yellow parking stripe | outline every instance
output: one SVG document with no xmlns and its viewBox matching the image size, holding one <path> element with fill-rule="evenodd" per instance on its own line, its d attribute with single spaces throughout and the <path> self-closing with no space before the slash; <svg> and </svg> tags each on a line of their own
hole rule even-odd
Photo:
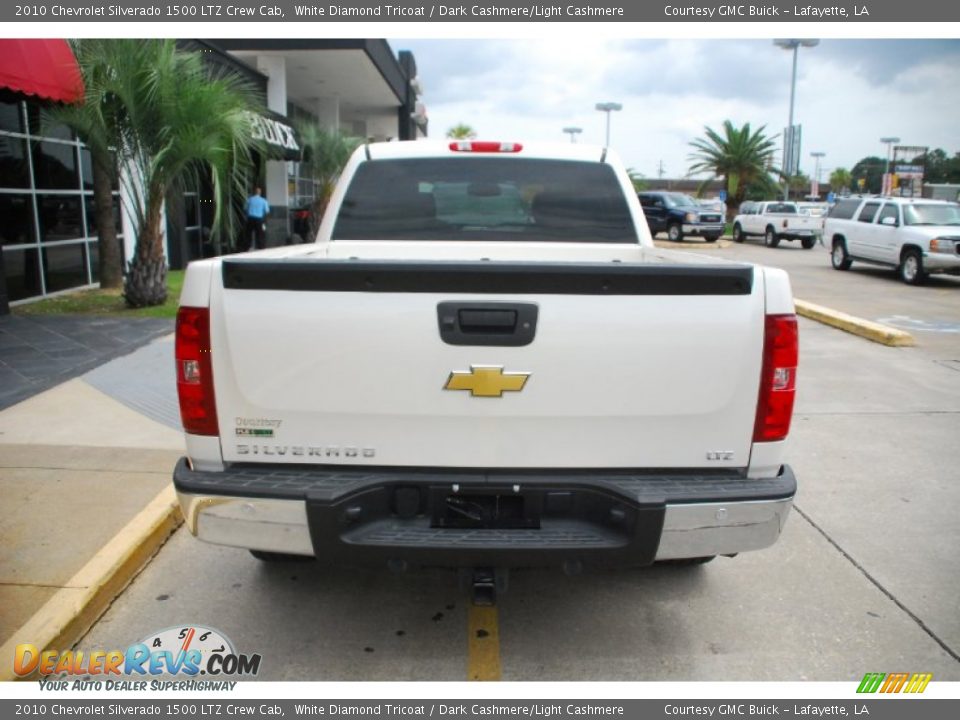
<svg viewBox="0 0 960 720">
<path fill-rule="evenodd" d="M 500 661 L 498 616 L 496 607 L 471 605 L 468 609 L 468 679 L 476 681 L 493 681 L 501 679 L 501 665 Z"/>
</svg>

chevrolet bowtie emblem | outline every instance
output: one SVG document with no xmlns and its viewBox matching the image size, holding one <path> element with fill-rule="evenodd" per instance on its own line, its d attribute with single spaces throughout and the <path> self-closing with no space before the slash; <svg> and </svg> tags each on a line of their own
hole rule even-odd
<svg viewBox="0 0 960 720">
<path fill-rule="evenodd" d="M 444 387 L 447 390 L 468 390 L 473 397 L 502 397 L 504 391 L 518 392 L 523 389 L 531 373 L 527 372 L 504 372 L 502 366 L 486 366 L 472 365 L 470 371 L 452 371 Z"/>
</svg>

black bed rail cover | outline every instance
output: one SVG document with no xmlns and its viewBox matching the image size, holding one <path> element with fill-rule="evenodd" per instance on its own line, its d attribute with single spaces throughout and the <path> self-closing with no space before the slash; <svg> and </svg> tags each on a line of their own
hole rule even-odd
<svg viewBox="0 0 960 720">
<path fill-rule="evenodd" d="M 222 262 L 224 288 L 232 290 L 262 290 L 316 292 L 433 293 L 604 295 L 750 295 L 755 271 L 749 265 L 588 263 L 513 262 L 493 261 L 403 261 L 340 259 L 282 260 L 226 260 Z"/>
</svg>

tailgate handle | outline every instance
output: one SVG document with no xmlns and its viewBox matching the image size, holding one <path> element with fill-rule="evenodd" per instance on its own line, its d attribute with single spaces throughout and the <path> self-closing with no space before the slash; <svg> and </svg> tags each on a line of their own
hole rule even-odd
<svg viewBox="0 0 960 720">
<path fill-rule="evenodd" d="M 517 323 L 517 310 L 485 309 L 461 309 L 458 313 L 459 327 L 465 333 L 477 333 L 481 334 L 492 333 L 514 333 Z"/>
<path fill-rule="evenodd" d="M 531 343 L 535 336 L 538 313 L 538 305 L 531 303 L 492 303 L 440 302 L 437 307 L 440 336 L 445 343 L 453 345 L 478 346 L 523 346 Z"/>
</svg>

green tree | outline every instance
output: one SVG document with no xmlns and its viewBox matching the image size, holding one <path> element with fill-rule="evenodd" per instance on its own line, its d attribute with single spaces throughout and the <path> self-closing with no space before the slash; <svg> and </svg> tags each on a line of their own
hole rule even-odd
<svg viewBox="0 0 960 720">
<path fill-rule="evenodd" d="M 744 200 L 760 201 L 782 196 L 782 187 L 770 174 L 765 174 L 754 179 L 747 183 L 744 196 Z"/>
<path fill-rule="evenodd" d="M 690 142 L 695 151 L 688 156 L 692 163 L 689 170 L 690 174 L 709 172 L 713 174 L 704 184 L 713 179 L 722 178 L 727 195 L 727 220 L 731 221 L 736 214 L 750 187 L 758 182 L 769 181 L 770 172 L 778 172 L 773 166 L 774 140 L 764 134 L 765 126 L 752 131 L 749 122 L 738 128 L 728 119 L 723 125 L 722 134 L 709 127 L 705 127 L 705 137 Z"/>
<path fill-rule="evenodd" d="M 477 133 L 471 126 L 464 123 L 460 123 L 448 129 L 445 137 L 452 139 L 473 139 L 477 137 Z"/>
<path fill-rule="evenodd" d="M 55 107 L 47 112 L 44 119 L 47 124 L 63 124 L 73 129 L 90 152 L 92 169 L 94 213 L 99 241 L 98 256 L 98 275 L 101 288 L 121 288 L 123 281 L 123 259 L 114 221 L 112 189 L 117 178 L 117 163 L 112 147 L 118 139 L 114 131 L 119 120 L 114 114 L 119 110 L 106 88 L 112 68 L 95 61 L 102 51 L 101 45 L 110 40 L 72 40 L 71 45 L 82 72 L 86 93 L 82 103 Z"/>
<path fill-rule="evenodd" d="M 857 162 L 851 170 L 853 187 L 857 192 L 872 193 L 880 193 L 882 189 L 882 181 L 886 166 L 886 159 L 875 156 L 868 156 Z M 860 183 L 861 180 L 865 181 L 861 187 Z"/>
<path fill-rule="evenodd" d="M 87 87 L 87 101 L 100 107 L 105 139 L 116 150 L 121 185 L 130 204 L 135 228 L 134 256 L 124 277 L 124 296 L 129 307 L 138 307 L 162 304 L 166 299 L 163 204 L 166 196 L 188 182 L 198 186 L 200 177 L 208 178 L 215 196 L 215 212 L 211 230 L 215 243 L 234 236 L 238 229 L 235 203 L 243 199 L 246 173 L 252 166 L 251 152 L 257 144 L 251 134 L 249 111 L 261 108 L 253 90 L 233 75 L 215 75 L 205 66 L 199 53 L 179 52 L 173 40 L 116 39 L 80 41 L 82 49 L 78 58 Z"/>
<path fill-rule="evenodd" d="M 644 175 L 633 168 L 627 168 L 626 172 L 636 192 L 640 192 L 645 190 L 648 188 L 648 184 Z"/>
<path fill-rule="evenodd" d="M 851 187 L 852 179 L 852 175 L 850 171 L 845 168 L 838 167 L 831 172 L 829 179 L 832 192 L 839 193 L 847 190 Z"/>
<path fill-rule="evenodd" d="M 326 129 L 313 122 L 300 123 L 298 128 L 304 153 L 304 167 L 305 175 L 313 179 L 318 184 L 317 193 L 311 208 L 309 237 L 304 239 L 308 242 L 313 242 L 321 220 L 329 202 L 336 182 L 354 150 L 363 142 L 361 138 L 344 135 L 337 131 Z"/>
<path fill-rule="evenodd" d="M 911 164 L 924 166 L 924 181 L 931 183 L 960 183 L 960 153 L 955 153 L 953 157 L 949 157 L 943 149 L 937 148 L 924 155 L 914 158 Z"/>
<path fill-rule="evenodd" d="M 789 178 L 789 186 L 791 196 L 795 197 L 799 196 L 803 197 L 809 194 L 811 183 L 810 178 L 802 173 L 799 173 Z"/>
</svg>

